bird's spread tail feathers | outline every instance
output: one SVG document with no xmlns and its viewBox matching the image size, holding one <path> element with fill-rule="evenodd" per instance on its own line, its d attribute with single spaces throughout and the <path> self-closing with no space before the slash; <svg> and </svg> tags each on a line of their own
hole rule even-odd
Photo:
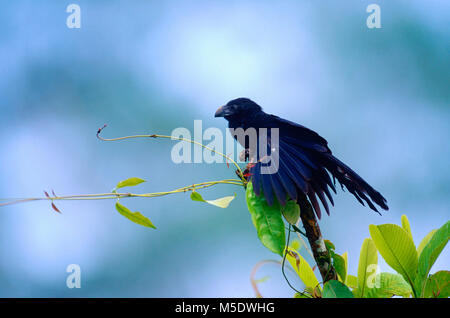
<svg viewBox="0 0 450 318">
<path fill-rule="evenodd" d="M 347 188 L 349 192 L 353 194 L 358 201 L 364 206 L 364 200 L 371 209 L 379 213 L 379 212 L 373 203 L 375 203 L 385 210 L 388 210 L 387 201 L 383 196 L 365 181 L 355 172 L 349 167 L 331 154 L 326 154 L 323 159 L 323 164 L 332 175 L 334 179 L 337 179 L 343 189 Z"/>
</svg>

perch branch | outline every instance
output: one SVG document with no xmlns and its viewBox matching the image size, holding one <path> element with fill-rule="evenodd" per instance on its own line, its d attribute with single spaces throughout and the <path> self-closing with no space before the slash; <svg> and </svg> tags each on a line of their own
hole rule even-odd
<svg viewBox="0 0 450 318">
<path fill-rule="evenodd" d="M 313 210 L 310 204 L 305 195 L 304 195 L 299 198 L 298 202 L 300 206 L 300 217 L 302 221 L 313 255 L 318 267 L 324 283 L 330 280 L 337 280 L 337 275 L 335 270 L 331 263 L 331 256 L 326 246 L 322 236 L 320 228 Z"/>
</svg>

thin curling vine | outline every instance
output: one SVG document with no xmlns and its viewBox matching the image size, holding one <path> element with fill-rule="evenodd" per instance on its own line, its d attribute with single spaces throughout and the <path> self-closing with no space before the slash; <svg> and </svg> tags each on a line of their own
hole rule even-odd
<svg viewBox="0 0 450 318">
<path fill-rule="evenodd" d="M 103 129 L 107 127 L 106 123 L 104 126 L 98 129 L 97 134 L 97 138 L 103 141 L 117 141 L 129 139 L 140 138 L 158 138 L 169 139 L 177 141 L 184 141 L 201 147 L 208 150 L 221 156 L 227 160 L 233 163 L 237 170 L 236 172 L 238 176 L 245 185 L 247 181 L 246 180 L 242 171 L 239 165 L 230 157 L 222 153 L 217 151 L 213 148 L 206 146 L 201 143 L 190 139 L 165 135 L 154 134 L 146 135 L 135 135 L 113 138 L 104 138 L 100 136 Z"/>
<path fill-rule="evenodd" d="M 236 173 L 240 179 L 226 179 L 215 181 L 208 181 L 185 186 L 174 190 L 168 191 L 149 193 L 140 193 L 123 192 L 118 190 L 127 187 L 133 187 L 147 181 L 143 179 L 134 177 L 119 182 L 111 192 L 94 194 L 84 194 L 59 196 L 52 190 L 50 195 L 46 190 L 43 197 L 4 199 L 0 199 L 7 202 L 0 203 L 0 207 L 10 205 L 35 201 L 51 201 L 51 206 L 56 212 L 61 213 L 53 201 L 92 200 L 117 200 L 115 207 L 118 212 L 135 223 L 152 228 L 156 228 L 150 220 L 139 212 L 132 212 L 118 201 L 125 198 L 151 198 L 164 196 L 173 194 L 191 192 L 190 198 L 194 201 L 204 202 L 222 208 L 227 208 L 230 203 L 235 197 L 235 195 L 212 200 L 206 200 L 196 191 L 215 186 L 220 184 L 237 185 L 245 188 L 247 182 L 241 169 L 237 163 L 230 157 L 198 142 L 189 139 L 164 135 L 153 134 L 149 135 L 136 135 L 113 138 L 104 138 L 99 135 L 107 125 L 106 124 L 97 130 L 97 138 L 103 141 L 116 141 L 139 138 L 161 138 L 187 142 L 201 147 L 219 155 L 234 164 L 236 168 Z"/>
</svg>

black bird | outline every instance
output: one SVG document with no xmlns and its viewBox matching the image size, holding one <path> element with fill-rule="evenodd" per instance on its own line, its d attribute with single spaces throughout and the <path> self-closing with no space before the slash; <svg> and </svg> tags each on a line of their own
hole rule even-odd
<svg viewBox="0 0 450 318">
<path fill-rule="evenodd" d="M 329 209 L 326 197 L 333 206 L 334 204 L 329 188 L 336 193 L 335 180 L 337 179 L 344 191 L 344 185 L 356 198 L 362 205 L 366 202 L 371 209 L 379 213 L 373 202 L 380 206 L 383 210 L 388 210 L 386 199 L 349 167 L 333 156 L 326 140 L 315 132 L 301 125 L 264 112 L 260 106 L 248 98 L 237 98 L 216 110 L 215 117 L 223 117 L 229 122 L 229 127 L 234 129 L 241 128 L 245 130 L 252 127 L 258 132 L 260 128 L 278 128 L 279 134 L 278 171 L 272 174 L 261 173 L 262 164 L 257 151 L 256 160 L 253 156 L 253 164 L 249 165 L 249 178 L 252 182 L 255 194 L 259 196 L 262 192 L 269 205 L 273 204 L 275 197 L 283 206 L 289 199 L 297 201 L 302 197 L 307 197 L 319 219 L 321 215 L 321 211 L 317 197 L 321 202 L 329 216 Z M 246 141 L 242 141 L 234 135 L 248 153 L 253 153 Z M 275 150 L 270 145 L 270 134 L 267 141 L 269 152 Z M 333 178 L 331 182 L 330 173 Z"/>
</svg>

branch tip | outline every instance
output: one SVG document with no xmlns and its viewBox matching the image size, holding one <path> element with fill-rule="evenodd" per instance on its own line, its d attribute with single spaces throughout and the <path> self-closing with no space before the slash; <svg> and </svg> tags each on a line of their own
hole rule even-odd
<svg viewBox="0 0 450 318">
<path fill-rule="evenodd" d="M 107 124 L 105 124 L 100 128 L 99 128 L 96 135 L 98 139 L 102 140 L 104 139 L 100 137 L 100 133 L 101 133 L 103 129 L 107 127 Z"/>
</svg>

